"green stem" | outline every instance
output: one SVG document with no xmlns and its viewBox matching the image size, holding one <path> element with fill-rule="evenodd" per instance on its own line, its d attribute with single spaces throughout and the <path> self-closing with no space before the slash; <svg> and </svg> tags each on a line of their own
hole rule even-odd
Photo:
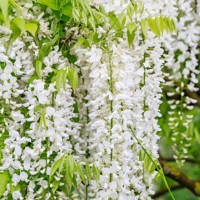
<svg viewBox="0 0 200 200">
<path fill-rule="evenodd" d="M 86 195 L 85 200 L 88 200 L 88 192 L 89 184 L 87 184 L 86 187 L 85 191 Z"/>
<path fill-rule="evenodd" d="M 137 142 L 144 151 L 149 158 L 152 162 L 155 167 L 162 178 L 169 192 L 172 199 L 173 200 L 175 200 L 175 198 L 171 191 L 166 179 L 162 168 L 160 164 L 158 163 L 160 162 L 157 163 L 153 160 L 151 156 L 148 152 L 144 147 L 141 142 L 136 136 L 134 132 L 131 127 L 129 127 L 131 130 L 133 134 L 133 135 Z"/>
<path fill-rule="evenodd" d="M 86 156 L 85 154 L 86 158 L 87 160 L 90 156 L 89 147 L 88 149 L 89 145 L 88 141 L 89 139 L 89 133 L 87 136 L 87 143 Z M 86 185 L 85 191 L 86 195 L 85 193 L 86 197 L 85 195 L 85 200 L 88 200 L 88 195 L 89 183 L 87 184 Z M 87 121 L 87 125 L 90 121 L 89 114 L 89 110 L 88 107 L 86 111 L 87 116 L 86 117 Z M 86 93 L 86 97 L 88 93 L 88 92 L 87 90 Z"/>
<path fill-rule="evenodd" d="M 110 75 L 109 87 L 110 87 L 109 89 L 112 94 L 113 94 L 113 68 L 111 58 L 111 53 L 108 47 L 109 53 L 109 68 L 110 72 L 109 77 Z M 113 117 L 110 122 L 110 138 L 112 135 L 112 131 L 113 125 L 114 121 L 113 123 Z M 113 113 L 113 100 L 110 100 L 110 112 Z M 110 160 L 112 163 L 113 157 L 113 151 L 111 148 Z M 110 174 L 109 181 L 110 182 L 112 182 L 113 178 L 113 174 Z M 111 142 L 111 139 L 110 140 Z"/>
</svg>

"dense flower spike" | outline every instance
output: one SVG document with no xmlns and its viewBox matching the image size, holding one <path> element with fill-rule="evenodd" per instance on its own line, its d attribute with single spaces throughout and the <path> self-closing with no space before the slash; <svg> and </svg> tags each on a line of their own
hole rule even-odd
<svg viewBox="0 0 200 200">
<path fill-rule="evenodd" d="M 158 157 L 157 151 L 158 149 L 157 142 L 158 136 L 155 134 L 160 130 L 155 118 L 160 116 L 159 109 L 160 99 L 161 95 L 160 82 L 163 82 L 161 67 L 163 62 L 159 59 L 163 52 L 158 41 L 152 33 L 149 33 L 148 38 L 144 43 L 140 37 L 135 41 L 134 48 L 129 49 L 126 40 L 119 40 L 118 44 L 111 43 L 112 38 L 106 39 L 109 41 L 106 45 L 106 52 L 99 46 L 94 45 L 91 48 L 83 49 L 78 48 L 75 52 L 78 58 L 76 64 L 80 66 L 82 83 L 79 91 L 85 102 L 80 102 L 80 113 L 86 113 L 83 117 L 83 124 L 85 121 L 85 138 L 88 140 L 89 160 L 93 162 L 101 169 L 100 183 L 92 182 L 90 191 L 95 193 L 97 199 L 148 199 L 149 195 L 153 193 L 153 189 L 151 184 L 155 174 L 150 175 L 148 171 L 142 175 L 141 173 L 144 169 L 143 162 L 140 158 L 142 150 L 141 144 L 139 144 L 135 137 L 140 140 L 142 144 L 155 158 Z M 107 5 L 103 4 L 108 12 Z M 141 47 L 140 41 L 143 43 Z"/>
<path fill-rule="evenodd" d="M 6 138 L 4 144 L 6 145 L 2 151 L 3 154 L 1 170 L 9 170 L 12 182 L 12 187 L 16 187 L 20 184 L 24 183 L 27 188 L 27 192 L 22 195 L 19 191 L 13 192 L 12 199 L 39 199 L 43 196 L 47 200 L 51 195 L 50 191 L 52 186 L 49 183 L 48 177 L 52 166 L 56 159 L 66 153 L 70 154 L 74 152 L 74 147 L 80 140 L 79 133 L 80 125 L 71 120 L 78 116 L 74 112 L 74 101 L 72 97 L 72 90 L 67 80 L 64 82 L 64 88 L 57 92 L 55 82 L 48 83 L 49 75 L 55 70 L 60 70 L 67 67 L 68 63 L 67 59 L 63 57 L 57 46 L 44 58 L 44 64 L 41 75 L 37 70 L 36 59 L 40 56 L 39 48 L 34 39 L 27 34 L 20 37 L 9 45 L 9 38 L 12 32 L 5 27 L 1 26 L 3 37 L 0 38 L 0 58 L 1 68 L 0 75 L 1 79 L 0 83 L 1 111 L 5 116 L 3 125 L 1 123 L 2 138 Z M 40 20 L 39 38 L 42 39 L 50 35 L 49 24 L 42 18 L 43 14 L 38 6 L 32 7 L 34 2 L 21 2 L 23 16 L 29 20 Z M 3 199 L 8 199 L 10 191 L 9 184 L 7 190 L 4 195 Z M 41 76 L 39 80 L 35 75 Z M 58 176 L 56 180 L 61 180 Z"/>
<path fill-rule="evenodd" d="M 188 151 L 190 147 L 190 142 L 192 138 L 192 134 L 188 130 L 191 126 L 193 116 L 187 112 L 193 109 L 193 106 L 197 101 L 189 96 L 187 95 L 191 92 L 194 92 L 198 90 L 197 86 L 198 80 L 198 76 L 199 72 L 198 65 L 199 43 L 200 39 L 200 22 L 197 10 L 198 10 L 198 6 L 195 1 L 176 0 L 171 3 L 167 2 L 163 3 L 163 7 L 159 6 L 161 8 L 161 12 L 174 17 L 177 25 L 177 35 L 173 37 L 169 35 L 164 41 L 164 47 L 166 51 L 165 58 L 167 69 L 167 80 L 166 85 L 174 89 L 169 91 L 168 92 L 168 96 L 173 99 L 169 101 L 171 110 L 170 113 L 171 116 L 169 120 L 169 124 L 173 133 L 172 134 L 172 139 L 174 143 L 174 150 L 176 154 L 175 158 L 179 161 L 184 162 L 184 159 L 188 157 Z M 166 5 L 174 6 L 166 10 Z"/>
<path fill-rule="evenodd" d="M 153 38 L 147 42 L 141 47 L 136 45 L 135 50 L 127 50 L 127 45 L 126 41 L 122 41 L 117 45 L 111 44 L 107 53 L 103 53 L 102 49 L 94 46 L 90 49 L 78 49 L 76 52 L 79 58 L 77 63 L 81 66 L 83 77 L 88 85 L 87 96 L 88 103 L 84 105 L 88 108 L 89 114 L 89 123 L 85 126 L 89 135 L 89 142 L 90 158 L 102 171 L 99 184 L 94 183 L 91 187 L 96 191 L 97 199 L 105 199 L 109 198 L 118 199 L 148 198 L 149 194 L 153 192 L 151 185 L 154 175 L 140 174 L 143 170 L 143 161 L 140 161 L 139 155 L 142 149 L 134 137 L 134 133 L 138 139 L 142 141 L 143 146 L 157 158 L 157 138 L 156 133 L 159 129 L 155 117 L 160 116 L 158 109 L 160 101 L 160 81 L 162 81 L 161 62 L 159 58 L 162 53 L 159 43 L 157 47 L 154 47 L 156 40 Z M 143 63 L 144 53 L 146 58 Z M 148 49 L 153 46 L 153 50 Z M 147 81 L 149 85 L 143 82 Z"/>
</svg>

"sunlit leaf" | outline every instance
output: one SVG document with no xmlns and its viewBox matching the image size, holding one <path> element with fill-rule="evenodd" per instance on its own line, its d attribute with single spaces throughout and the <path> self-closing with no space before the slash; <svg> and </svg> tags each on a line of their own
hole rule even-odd
<svg viewBox="0 0 200 200">
<path fill-rule="evenodd" d="M 36 60 L 35 66 L 36 70 L 36 73 L 41 80 L 42 78 L 42 66 L 43 64 L 40 60 Z"/>
<path fill-rule="evenodd" d="M 11 22 L 13 26 L 14 25 L 20 29 L 23 34 L 26 30 L 25 25 L 25 20 L 23 18 L 19 18 L 18 17 L 14 18 Z"/>
<path fill-rule="evenodd" d="M 71 18 L 72 16 L 72 11 L 73 7 L 72 7 L 71 3 L 67 3 L 62 9 L 62 13 L 66 16 L 67 16 Z"/>
<path fill-rule="evenodd" d="M 149 28 L 147 20 L 143 19 L 142 21 L 141 19 L 141 28 L 144 39 L 148 38 L 147 37 L 148 28 Z"/>
<path fill-rule="evenodd" d="M 53 10 L 59 10 L 60 8 L 60 7 L 57 0 L 37 0 L 38 3 L 42 4 L 47 6 Z"/>
<path fill-rule="evenodd" d="M 9 22 L 8 11 L 8 7 L 9 3 L 8 5 L 8 0 L 0 0 L 0 7 L 2 11 L 4 19 L 5 22 L 7 26 L 9 26 Z"/>
<path fill-rule="evenodd" d="M 38 25 L 39 24 L 30 22 L 25 24 L 26 31 L 27 31 L 33 35 L 31 36 L 35 36 L 35 35 L 38 29 Z"/>
<path fill-rule="evenodd" d="M 53 193 L 55 193 L 57 190 L 60 184 L 60 182 L 55 180 L 52 182 L 53 187 L 52 188 Z"/>
<path fill-rule="evenodd" d="M 8 171 L 4 171 L 6 172 L 0 173 L 0 197 L 3 195 L 6 190 L 6 187 L 10 180 L 9 172 Z"/>
<path fill-rule="evenodd" d="M 133 43 L 135 37 L 135 33 L 137 29 L 137 25 L 134 23 L 129 23 L 127 26 L 127 34 L 129 47 L 131 47 L 131 46 Z"/>
<path fill-rule="evenodd" d="M 77 172 L 78 172 L 80 177 L 84 184 L 86 184 L 86 180 L 83 166 L 79 163 L 77 163 L 77 167 L 75 168 L 77 168 Z"/>
<path fill-rule="evenodd" d="M 54 163 L 51 168 L 50 177 L 52 177 L 59 168 L 59 171 L 61 171 L 63 167 L 64 163 L 65 158 L 66 160 L 65 155 L 64 155 L 56 161 Z"/>
<path fill-rule="evenodd" d="M 156 36 L 160 37 L 160 32 L 158 28 L 157 27 L 156 22 L 154 18 L 149 18 L 148 20 L 148 24 L 151 30 Z"/>
<path fill-rule="evenodd" d="M 84 43 L 86 39 L 82 37 L 83 38 L 79 38 L 76 44 L 76 49 L 77 49 Z"/>
<path fill-rule="evenodd" d="M 13 18 L 10 25 L 12 32 L 12 40 L 14 40 L 18 38 L 21 34 L 22 33 L 23 33 L 26 31 L 25 26 L 25 20 L 22 18 Z"/>
<path fill-rule="evenodd" d="M 65 89 L 65 86 L 67 77 L 67 73 L 68 73 L 66 69 L 62 69 L 58 71 L 56 77 L 56 88 L 59 93 L 62 88 Z"/>
<path fill-rule="evenodd" d="M 77 86 L 78 88 L 78 74 L 76 69 L 74 68 L 69 68 L 68 72 L 67 77 L 72 88 L 75 93 Z"/>
<path fill-rule="evenodd" d="M 94 165 L 93 165 L 92 169 L 94 177 L 96 181 L 99 181 L 100 176 L 100 172 L 98 168 Z"/>
<path fill-rule="evenodd" d="M 85 165 L 86 173 L 89 183 L 91 180 L 92 174 L 90 166 L 88 162 L 86 162 L 86 167 Z"/>
</svg>

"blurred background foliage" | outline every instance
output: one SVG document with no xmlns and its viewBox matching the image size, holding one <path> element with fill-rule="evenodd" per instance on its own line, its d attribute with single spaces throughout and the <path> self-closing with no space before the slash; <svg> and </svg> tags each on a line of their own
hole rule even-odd
<svg viewBox="0 0 200 200">
<path fill-rule="evenodd" d="M 166 93 L 170 88 L 163 87 L 163 96 L 162 98 L 163 102 L 160 107 L 161 112 L 162 116 L 159 120 L 159 124 L 161 128 L 160 134 L 159 149 L 159 153 L 162 159 L 165 160 L 182 172 L 192 180 L 199 181 L 200 179 L 200 102 L 200 91 L 193 93 L 188 94 L 197 100 L 196 104 L 192 110 L 182 110 L 186 115 L 189 114 L 193 116 L 192 122 L 190 124 L 187 130 L 187 134 L 192 138 L 188 149 L 188 153 L 189 157 L 185 160 L 184 164 L 180 166 L 174 158 L 175 153 L 173 149 L 174 142 L 172 140 L 172 131 L 168 125 L 170 116 L 169 112 L 170 110 L 170 106 L 168 103 L 169 98 Z M 197 196 L 184 186 L 180 186 L 177 182 L 167 177 L 167 180 L 170 187 L 176 200 L 200 200 L 200 197 Z M 157 200 L 171 200 L 171 197 L 164 184 L 162 180 L 158 179 L 157 181 L 156 179 L 157 191 L 156 195 L 160 192 L 163 192 L 162 195 L 158 195 L 159 196 L 154 198 Z M 197 87 L 200 88 L 200 74 L 198 77 L 199 82 Z M 199 64 L 199 70 L 200 68 L 200 55 L 198 56 Z M 182 140 L 181 135 L 179 137 L 180 142 Z M 173 189 L 175 185 L 175 189 Z"/>
</svg>

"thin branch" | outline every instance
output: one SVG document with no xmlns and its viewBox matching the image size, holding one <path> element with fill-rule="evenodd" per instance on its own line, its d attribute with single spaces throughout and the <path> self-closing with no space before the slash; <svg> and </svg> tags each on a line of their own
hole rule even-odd
<svg viewBox="0 0 200 200">
<path fill-rule="evenodd" d="M 188 91 L 190 90 L 186 90 L 186 93 L 189 97 L 194 99 L 198 101 L 197 102 L 196 105 L 200 106 L 200 98 L 198 94 L 199 93 Z"/>
<path fill-rule="evenodd" d="M 177 168 L 163 160 L 159 160 L 161 165 L 163 169 L 164 175 L 172 179 L 177 182 L 184 187 L 189 189 L 191 192 L 197 196 L 200 196 L 200 181 L 196 181 L 191 179 L 191 178 L 187 176 Z"/>
<path fill-rule="evenodd" d="M 163 160 L 169 162 L 176 162 L 176 159 L 169 157 L 171 158 L 167 157 L 160 156 L 161 160 Z M 187 158 L 183 160 L 189 163 L 196 164 L 200 162 L 193 159 L 189 158 Z"/>
<path fill-rule="evenodd" d="M 155 195 L 152 196 L 153 200 L 154 199 L 164 195 L 169 192 L 167 188 L 159 190 Z M 180 189 L 183 189 L 185 187 L 181 185 L 173 185 L 175 186 L 171 186 L 170 189 L 172 191 Z"/>
</svg>

